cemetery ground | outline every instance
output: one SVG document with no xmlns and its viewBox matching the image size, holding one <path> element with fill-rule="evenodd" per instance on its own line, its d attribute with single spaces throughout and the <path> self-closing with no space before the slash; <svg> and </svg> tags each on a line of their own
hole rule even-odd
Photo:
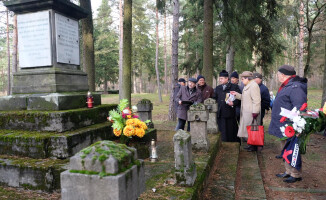
<svg viewBox="0 0 326 200">
<path fill-rule="evenodd" d="M 197 166 L 197 180 L 194 187 L 183 187 L 174 185 L 173 175 L 174 165 L 173 140 L 175 122 L 168 122 L 168 111 L 169 95 L 163 95 L 163 103 L 159 102 L 156 94 L 132 94 L 132 105 L 136 105 L 138 101 L 144 98 L 151 100 L 154 106 L 153 113 L 153 120 L 157 133 L 158 162 L 151 163 L 148 158 L 145 162 L 146 190 L 139 199 L 189 199 L 193 198 L 204 199 L 319 199 L 326 199 L 326 181 L 324 173 L 326 168 L 326 138 L 321 134 L 313 134 L 310 139 L 307 149 L 307 153 L 303 156 L 303 180 L 292 184 L 285 184 L 281 179 L 276 177 L 275 174 L 284 172 L 284 167 L 281 159 L 276 159 L 275 155 L 279 154 L 279 141 L 265 132 L 265 145 L 263 151 L 260 153 L 244 151 L 242 147 L 235 143 L 231 143 L 227 144 L 218 142 L 220 136 L 209 134 L 209 139 L 211 143 L 209 153 L 197 152 L 194 153 L 194 159 Z M 60 199 L 60 192 L 49 193 L 2 186 L 0 188 L 0 199 Z M 322 90 L 309 90 L 308 95 L 308 108 L 319 108 Z M 102 95 L 102 104 L 118 103 L 118 95 Z M 194 191 L 203 185 L 198 183 L 208 174 L 210 174 L 206 182 L 203 195 L 199 195 Z M 268 113 L 264 121 L 266 132 L 270 119 L 270 113 Z M 213 154 L 214 150 L 218 151 L 215 160 L 209 156 Z M 208 165 L 211 161 L 212 168 Z"/>
</svg>

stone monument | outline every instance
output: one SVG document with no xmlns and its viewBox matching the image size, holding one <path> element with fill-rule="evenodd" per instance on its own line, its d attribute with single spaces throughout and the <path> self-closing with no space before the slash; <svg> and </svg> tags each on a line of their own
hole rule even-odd
<svg viewBox="0 0 326 200">
<path fill-rule="evenodd" d="M 175 167 L 176 184 L 183 185 L 192 186 L 194 183 L 197 177 L 196 166 L 193 160 L 192 155 L 192 151 L 191 138 L 190 134 L 181 129 L 176 132 L 173 138 L 174 145 Z"/>
<path fill-rule="evenodd" d="M 210 133 L 218 133 L 217 124 L 217 115 L 216 117 L 217 110 L 217 104 L 215 99 L 209 98 L 204 101 L 204 104 L 209 113 L 208 115 L 209 115 L 207 123 L 207 132 Z"/>
<path fill-rule="evenodd" d="M 150 120 L 151 122 L 147 124 L 149 128 L 154 128 L 154 125 L 152 121 L 152 115 L 153 105 L 150 100 L 146 99 L 141 99 L 137 104 L 137 113 L 142 121 Z"/>
<path fill-rule="evenodd" d="M 109 110 L 116 109 L 116 105 L 101 105 L 100 94 L 93 94 L 95 107 L 88 109 L 86 105 L 86 99 L 88 88 L 87 75 L 80 70 L 79 55 L 79 31 L 78 20 L 90 14 L 83 9 L 67 0 L 11 0 L 4 2 L 5 6 L 17 15 L 17 20 L 19 55 L 19 71 L 13 74 L 13 95 L 0 98 L 0 184 L 9 186 L 48 191 L 52 191 L 60 188 L 60 174 L 64 169 L 65 164 L 70 160 L 66 159 L 98 140 L 107 140 L 115 138 L 112 131 L 111 123 L 106 121 Z"/>
<path fill-rule="evenodd" d="M 13 0 L 3 2 L 10 11 L 14 11 L 17 16 L 18 45 L 19 63 L 19 71 L 13 74 L 13 78 L 12 95 L 0 99 L 0 110 L 64 110 L 84 107 L 88 88 L 87 74 L 80 70 L 79 33 L 79 29 L 78 20 L 86 17 L 89 13 L 83 9 L 67 0 L 51 0 L 47 1 L 37 0 Z M 93 94 L 94 100 L 94 105 L 101 105 L 100 94 Z"/>
<path fill-rule="evenodd" d="M 207 130 L 208 112 L 206 109 L 204 104 L 193 104 L 195 105 L 191 105 L 187 113 L 187 118 L 190 123 L 190 127 L 191 141 L 193 148 L 201 150 L 208 151 L 209 147 L 209 142 L 207 138 Z"/>
<path fill-rule="evenodd" d="M 137 156 L 136 149 L 127 146 L 123 144 L 118 144 L 111 141 L 100 141 L 84 149 L 71 158 L 70 159 L 69 169 L 61 174 L 61 196 L 63 200 L 73 200 L 88 199 L 105 200 L 109 199 L 116 200 L 136 200 L 145 189 L 145 183 L 144 162 L 141 160 L 137 160 Z"/>
</svg>

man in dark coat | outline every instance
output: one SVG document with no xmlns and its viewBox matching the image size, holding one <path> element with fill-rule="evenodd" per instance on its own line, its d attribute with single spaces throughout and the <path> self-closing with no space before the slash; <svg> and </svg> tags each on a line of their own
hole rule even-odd
<svg viewBox="0 0 326 200">
<path fill-rule="evenodd" d="M 219 73 L 219 81 L 220 85 L 218 85 L 215 89 L 214 94 L 214 98 L 215 98 L 218 105 L 217 117 L 219 132 L 220 130 L 221 134 L 222 141 L 227 142 L 238 142 L 240 141 L 238 137 L 237 138 L 238 126 L 236 119 L 236 111 L 235 107 L 239 105 L 240 101 L 236 99 L 234 101 L 230 101 L 227 105 L 226 101 L 226 97 L 227 93 L 229 95 L 230 91 L 237 91 L 238 93 L 242 93 L 241 92 L 238 85 L 234 84 L 232 84 L 229 80 L 229 74 L 225 70 L 221 70 L 223 71 Z"/>
<path fill-rule="evenodd" d="M 180 129 L 184 130 L 185 124 L 187 120 L 187 110 L 188 112 L 190 106 L 194 103 L 202 103 L 202 97 L 201 93 L 196 87 L 197 79 L 193 78 L 189 78 L 188 81 L 188 86 L 181 86 L 180 90 L 177 95 L 177 100 L 179 104 L 177 112 L 178 122 L 179 125 L 178 130 Z M 190 131 L 190 122 L 188 122 L 187 132 L 188 131 Z"/>
<path fill-rule="evenodd" d="M 180 90 L 181 86 L 185 86 L 186 84 L 186 80 L 184 78 L 180 78 L 179 77 L 178 82 L 174 87 L 175 87 L 174 90 L 174 100 L 175 112 L 177 112 L 179 104 L 178 100 L 177 99 L 177 95 Z M 176 132 L 179 128 L 179 123 L 177 123 L 175 130 Z"/>
<path fill-rule="evenodd" d="M 186 80 L 184 78 L 180 78 L 179 77 L 178 82 L 175 86 L 174 93 L 174 99 L 175 111 L 177 111 L 179 103 L 177 99 L 177 95 L 180 90 L 181 86 L 185 86 L 186 84 Z"/>
<path fill-rule="evenodd" d="M 296 72 L 292 66 L 284 65 L 279 68 L 277 75 L 278 75 L 278 80 L 282 83 L 275 98 L 273 105 L 271 121 L 269 128 L 269 134 L 273 135 L 279 138 L 283 137 L 280 127 L 285 125 L 281 123 L 280 120 L 282 116 L 280 115 L 281 107 L 291 111 L 295 106 L 299 110 L 302 105 L 307 102 L 307 79 L 296 76 Z M 286 172 L 282 174 L 275 175 L 279 177 L 286 178 L 283 182 L 292 183 L 301 180 L 301 172 L 296 169 L 292 167 L 286 162 L 285 163 Z M 283 143 L 283 147 L 285 145 L 285 141 L 281 143 Z"/>
<path fill-rule="evenodd" d="M 262 75 L 259 73 L 253 73 L 253 77 L 256 83 L 259 85 L 261 97 L 261 125 L 263 125 L 263 119 L 265 115 L 265 111 L 267 110 L 268 111 L 270 107 L 270 96 L 268 88 L 262 83 Z"/>
<path fill-rule="evenodd" d="M 202 99 L 203 101 L 207 99 L 207 98 L 211 98 L 212 97 L 214 92 L 213 88 L 206 84 L 205 79 L 205 77 L 201 75 L 200 74 L 197 78 L 197 89 L 199 89 L 200 90 L 202 95 Z"/>
<path fill-rule="evenodd" d="M 232 85 L 233 84 L 234 84 L 238 85 L 241 92 L 242 92 L 242 91 L 244 87 L 243 83 L 241 81 L 241 85 L 239 85 L 239 78 L 239 76 L 237 72 L 238 71 L 233 71 L 235 72 L 232 72 L 230 77 Z M 239 105 L 238 105 L 234 108 L 236 108 L 236 119 L 239 126 L 240 123 L 240 114 L 241 106 L 241 102 L 239 99 Z"/>
</svg>

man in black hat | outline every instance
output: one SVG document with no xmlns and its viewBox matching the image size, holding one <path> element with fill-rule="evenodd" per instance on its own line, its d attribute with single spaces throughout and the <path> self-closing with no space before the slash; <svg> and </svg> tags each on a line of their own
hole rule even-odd
<svg viewBox="0 0 326 200">
<path fill-rule="evenodd" d="M 211 98 L 212 97 L 214 92 L 213 88 L 207 85 L 205 81 L 205 77 L 201 75 L 200 74 L 197 78 L 197 89 L 199 89 L 200 90 L 202 95 L 202 99 L 203 101 L 207 99 L 207 98 Z"/>
<path fill-rule="evenodd" d="M 234 101 L 230 101 L 226 102 L 227 98 L 225 97 L 230 96 L 230 91 L 237 91 L 238 93 L 242 93 L 241 92 L 238 85 L 234 84 L 232 84 L 229 80 L 229 73 L 224 70 L 222 70 L 219 74 L 219 81 L 220 85 L 218 85 L 215 89 L 214 94 L 214 98 L 215 98 L 218 105 L 217 117 L 219 132 L 220 130 L 221 134 L 222 141 L 227 142 L 240 142 L 239 138 L 237 136 L 238 129 L 238 125 L 236 119 L 236 112 L 235 108 L 238 104 L 239 106 L 240 101 L 236 99 Z"/>
<path fill-rule="evenodd" d="M 235 71 L 231 73 L 230 80 L 231 78 L 231 83 L 238 85 L 241 92 L 242 92 L 243 88 L 244 88 L 244 84 L 241 82 L 239 86 L 239 73 L 238 75 L 237 71 Z M 236 106 L 236 117 L 238 125 L 239 125 L 240 121 L 240 114 L 241 106 L 241 102 L 239 99 L 239 105 Z"/>
<path fill-rule="evenodd" d="M 272 111 L 271 120 L 269 128 L 268 133 L 275 136 L 279 138 L 283 137 L 282 130 L 281 132 L 280 127 L 286 125 L 280 121 L 281 117 L 280 113 L 282 107 L 288 110 L 292 110 L 295 106 L 299 110 L 303 104 L 307 102 L 307 79 L 296 76 L 296 72 L 293 66 L 288 65 L 284 65 L 279 68 L 277 73 L 278 79 L 282 84 L 278 90 L 277 94 L 273 103 L 273 107 Z M 302 180 L 302 171 L 295 168 L 286 162 L 284 162 L 285 168 L 285 172 L 275 176 L 282 178 L 288 178 L 283 180 L 283 181 L 287 183 L 291 183 Z M 277 158 L 286 158 L 286 155 L 281 154 L 283 155 L 277 156 Z M 285 146 L 285 139 L 282 145 Z"/>
<path fill-rule="evenodd" d="M 270 107 L 270 96 L 268 88 L 262 83 L 262 75 L 259 73 L 253 73 L 253 77 L 256 83 L 259 85 L 261 97 L 261 125 L 263 125 L 263 119 L 265 115 L 265 111 L 268 111 Z"/>
<path fill-rule="evenodd" d="M 180 90 L 177 95 L 177 100 L 179 104 L 177 112 L 178 121 L 178 125 L 177 130 L 181 129 L 184 130 L 185 124 L 187 120 L 187 110 L 188 112 L 190 106 L 194 103 L 202 103 L 202 97 L 201 93 L 196 87 L 197 79 L 193 78 L 189 78 L 188 81 L 188 86 L 181 86 Z M 190 131 L 190 122 L 188 122 L 187 132 L 188 131 Z"/>
</svg>

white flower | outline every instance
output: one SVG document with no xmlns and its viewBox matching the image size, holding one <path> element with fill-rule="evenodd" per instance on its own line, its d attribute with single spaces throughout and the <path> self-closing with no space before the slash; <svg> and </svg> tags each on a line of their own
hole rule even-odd
<svg viewBox="0 0 326 200">
<path fill-rule="evenodd" d="M 110 122 L 112 119 L 110 115 L 108 119 Z"/>
<path fill-rule="evenodd" d="M 285 127 L 283 126 L 281 127 L 280 128 L 281 132 L 284 133 L 285 133 Z"/>
<path fill-rule="evenodd" d="M 297 131 L 297 132 L 302 133 L 303 129 L 302 128 L 298 128 Z"/>
<path fill-rule="evenodd" d="M 128 109 L 124 109 L 123 112 L 125 114 L 129 114 L 129 110 Z"/>
<path fill-rule="evenodd" d="M 285 127 L 283 126 L 281 127 L 280 128 L 280 129 L 282 133 L 283 137 L 287 137 L 285 134 Z"/>
<path fill-rule="evenodd" d="M 305 119 L 301 118 L 297 123 L 297 124 L 300 128 L 304 128 L 306 123 Z"/>
<path fill-rule="evenodd" d="M 298 127 L 296 123 L 295 123 L 292 125 L 294 130 L 297 130 Z"/>
<path fill-rule="evenodd" d="M 296 123 L 300 121 L 301 117 L 300 116 L 296 116 L 291 120 L 295 123 Z"/>
<path fill-rule="evenodd" d="M 132 108 L 133 112 L 137 112 L 137 106 L 132 106 Z"/>
</svg>

